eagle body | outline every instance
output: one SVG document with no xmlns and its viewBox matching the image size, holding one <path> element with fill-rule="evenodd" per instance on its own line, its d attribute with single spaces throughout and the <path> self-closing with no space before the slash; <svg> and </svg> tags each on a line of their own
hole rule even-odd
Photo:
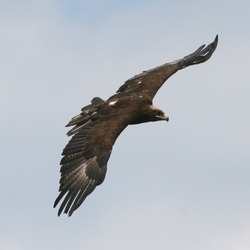
<svg viewBox="0 0 250 250">
<path fill-rule="evenodd" d="M 90 105 L 85 106 L 82 110 L 80 114 L 72 118 L 66 126 L 74 126 L 68 131 L 67 135 L 72 137 L 62 152 L 61 166 L 60 170 L 61 174 L 59 191 L 60 193 L 54 203 L 54 208 L 63 199 L 58 212 L 58 216 L 63 212 L 71 216 L 75 210 L 79 207 L 90 193 L 99 185 L 104 181 L 107 169 L 107 163 L 111 154 L 114 143 L 122 131 L 129 125 L 157 121 L 169 120 L 167 114 L 153 105 L 153 98 L 157 92 L 167 79 L 179 70 L 191 65 L 203 63 L 209 59 L 216 48 L 218 41 L 218 35 L 213 42 L 207 46 L 203 45 L 193 53 L 179 60 L 174 61 L 144 72 L 129 79 L 119 88 L 117 92 L 106 101 L 98 97 L 93 98 Z"/>
</svg>

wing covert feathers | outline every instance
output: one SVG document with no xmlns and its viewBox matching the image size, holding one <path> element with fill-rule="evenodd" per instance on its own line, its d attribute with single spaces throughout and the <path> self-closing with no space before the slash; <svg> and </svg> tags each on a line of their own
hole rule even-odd
<svg viewBox="0 0 250 250">
<path fill-rule="evenodd" d="M 152 100 L 159 89 L 167 79 L 179 70 L 189 66 L 202 63 L 208 60 L 212 55 L 215 50 L 218 43 L 218 36 L 216 36 L 214 41 L 207 46 L 203 45 L 194 52 L 179 60 L 174 61 L 146 71 L 127 80 L 118 90 L 116 94 L 105 101 L 98 97 L 93 98 L 90 105 L 83 107 L 80 114 L 72 118 L 66 126 L 73 126 L 67 134 L 72 137 L 62 152 L 61 167 L 60 171 L 61 175 L 60 181 L 59 194 L 55 201 L 54 208 L 62 201 L 58 212 L 58 216 L 63 212 L 71 216 L 76 209 L 81 205 L 88 195 L 92 193 L 94 189 L 104 181 L 107 169 L 107 165 L 112 149 L 114 143 L 121 132 L 130 124 L 137 124 L 143 122 L 154 121 L 157 116 L 154 112 L 163 112 L 158 109 L 152 110 Z"/>
<path fill-rule="evenodd" d="M 207 46 L 203 45 L 196 50 L 196 51 L 189 55 L 181 59 L 173 61 L 174 62 L 164 64 L 155 68 L 145 71 L 129 79 L 118 89 L 117 93 L 132 93 L 130 92 L 146 93 L 150 96 L 151 100 L 152 100 L 159 89 L 164 83 L 167 79 L 179 70 L 189 66 L 202 63 L 206 61 L 211 57 L 217 46 L 218 42 L 218 34 L 212 43 Z"/>
</svg>

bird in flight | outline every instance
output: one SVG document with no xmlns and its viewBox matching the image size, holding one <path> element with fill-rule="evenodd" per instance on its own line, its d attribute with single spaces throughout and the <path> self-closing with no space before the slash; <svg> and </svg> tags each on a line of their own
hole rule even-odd
<svg viewBox="0 0 250 250">
<path fill-rule="evenodd" d="M 203 45 L 191 54 L 183 58 L 157 67 L 143 72 L 129 79 L 120 87 L 116 93 L 107 100 L 103 100 L 98 97 L 93 98 L 90 105 L 83 107 L 80 114 L 72 118 L 66 126 L 74 126 L 67 134 L 72 137 L 62 152 L 61 167 L 60 171 L 61 175 L 60 181 L 59 194 L 54 204 L 54 208 L 63 199 L 58 212 L 58 216 L 63 212 L 71 216 L 73 213 L 93 191 L 99 185 L 104 181 L 107 169 L 107 163 L 111 154 L 113 145 L 120 134 L 128 125 L 137 124 L 154 121 L 168 121 L 168 115 L 156 107 L 152 103 L 153 99 L 158 90 L 169 77 L 178 71 L 188 66 L 202 63 L 208 60 L 216 49 L 218 41 L 218 34 L 210 45 Z"/>
</svg>

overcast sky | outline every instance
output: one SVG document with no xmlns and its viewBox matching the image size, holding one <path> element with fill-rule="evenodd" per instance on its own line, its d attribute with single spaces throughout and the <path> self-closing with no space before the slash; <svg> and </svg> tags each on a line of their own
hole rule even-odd
<svg viewBox="0 0 250 250">
<path fill-rule="evenodd" d="M 63 1 L 0 1 L 0 80 L 1 140 L 0 192 L 1 198 L 0 227 L 0 248 L 4 250 L 69 250 L 85 249 L 92 250 L 150 250 L 154 249 L 189 250 L 250 250 L 250 245 L 250 82 L 249 58 L 250 54 L 250 0 L 229 1 L 216 0 L 204 1 L 159 1 L 114 1 L 109 0 Z M 64 125 L 97 95 L 105 99 L 113 94 L 125 80 L 142 71 L 182 57 L 196 50 L 200 45 L 212 42 L 216 34 L 219 34 L 219 44 L 212 58 L 203 64 L 187 68 L 172 76 L 156 95 L 154 104 L 169 114 L 170 121 L 129 126 L 117 140 L 108 164 L 108 171 L 104 183 L 96 189 L 70 218 L 65 215 L 57 218 L 57 209 L 51 208 L 58 193 L 61 152 L 68 140 Z"/>
</svg>

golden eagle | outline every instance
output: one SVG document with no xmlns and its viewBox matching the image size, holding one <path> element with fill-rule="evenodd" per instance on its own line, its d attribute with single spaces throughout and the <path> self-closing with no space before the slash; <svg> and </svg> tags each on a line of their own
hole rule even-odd
<svg viewBox="0 0 250 250">
<path fill-rule="evenodd" d="M 93 98 L 90 105 L 82 108 L 81 113 L 73 118 L 66 126 L 75 126 L 66 134 L 72 137 L 62 152 L 63 157 L 60 162 L 61 166 L 60 172 L 61 172 L 59 195 L 55 201 L 54 208 L 64 196 L 58 212 L 58 217 L 63 211 L 70 216 L 83 202 L 88 195 L 92 193 L 94 189 L 104 181 L 107 168 L 107 163 L 111 154 L 112 148 L 118 136 L 128 125 L 154 121 L 169 120 L 168 116 L 162 111 L 152 105 L 152 101 L 156 93 L 163 84 L 168 78 L 179 70 L 191 65 L 199 64 L 208 60 L 215 50 L 218 42 L 218 35 L 213 42 L 207 46 L 203 45 L 193 53 L 179 60 L 174 61 L 144 72 L 129 79 L 121 86 L 115 94 L 105 101 L 98 97 Z"/>
</svg>

